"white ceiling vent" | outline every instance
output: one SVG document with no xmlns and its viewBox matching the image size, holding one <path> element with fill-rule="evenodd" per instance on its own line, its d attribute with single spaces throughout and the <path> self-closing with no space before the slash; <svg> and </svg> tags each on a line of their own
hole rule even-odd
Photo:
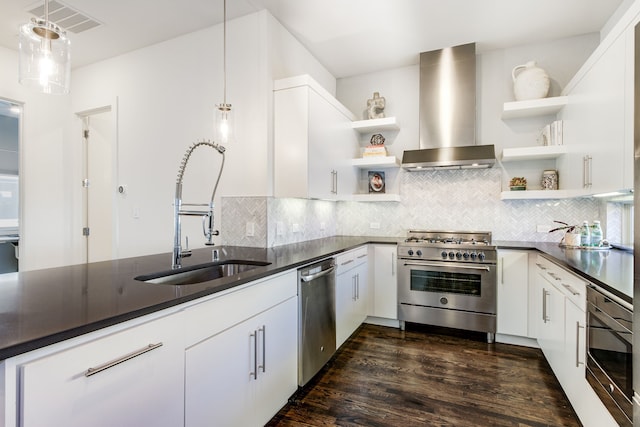
<svg viewBox="0 0 640 427">
<path fill-rule="evenodd" d="M 49 0 L 49 20 L 59 26 L 63 29 L 73 33 L 79 33 L 102 25 L 101 23 L 94 19 L 55 0 Z M 28 12 L 39 18 L 44 19 L 44 1 Z"/>
</svg>

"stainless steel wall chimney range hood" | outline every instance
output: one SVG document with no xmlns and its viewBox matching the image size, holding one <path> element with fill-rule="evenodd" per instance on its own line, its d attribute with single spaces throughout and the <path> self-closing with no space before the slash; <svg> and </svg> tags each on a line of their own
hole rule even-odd
<svg viewBox="0 0 640 427">
<path fill-rule="evenodd" d="M 441 169 L 480 168 L 492 167 L 495 162 L 495 150 L 493 145 L 476 145 L 476 70 L 475 43 L 420 53 L 420 150 L 405 150 L 402 163 L 404 168 L 411 171 Z"/>
</svg>

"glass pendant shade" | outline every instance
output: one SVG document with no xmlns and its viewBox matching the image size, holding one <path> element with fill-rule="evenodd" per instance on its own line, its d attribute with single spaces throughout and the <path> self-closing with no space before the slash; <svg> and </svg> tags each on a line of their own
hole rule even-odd
<svg viewBox="0 0 640 427">
<path fill-rule="evenodd" d="M 224 145 L 234 141 L 233 124 L 234 126 L 231 104 L 221 103 L 223 104 L 216 105 L 214 122 L 215 126 L 215 130 L 214 141 L 219 144 Z"/>
<path fill-rule="evenodd" d="M 25 86 L 35 88 L 43 93 L 52 94 L 69 94 L 70 80 L 70 42 L 65 33 L 56 25 L 45 20 L 33 19 L 29 23 L 21 25 L 19 35 L 19 82 Z"/>
</svg>

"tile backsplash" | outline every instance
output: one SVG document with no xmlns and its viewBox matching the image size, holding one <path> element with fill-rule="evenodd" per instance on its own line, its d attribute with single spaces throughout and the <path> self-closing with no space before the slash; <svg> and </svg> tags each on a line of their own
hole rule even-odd
<svg viewBox="0 0 640 427">
<path fill-rule="evenodd" d="M 270 197 L 223 197 L 222 202 L 222 219 L 223 243 L 231 245 L 270 247 L 336 235 L 369 235 L 402 237 L 412 228 L 447 230 L 473 230 L 492 231 L 494 240 L 539 241 L 560 241 L 562 232 L 549 233 L 545 231 L 554 227 L 554 219 L 572 224 L 601 219 L 605 225 L 606 207 L 597 200 L 589 198 L 535 200 L 500 200 L 501 184 L 501 171 L 495 167 L 490 169 L 411 172 L 402 170 L 398 173 L 400 202 L 336 202 L 296 199 L 277 199 Z M 247 222 L 253 223 L 254 236 L 247 236 Z M 538 225 L 544 226 L 545 232 L 537 232 Z"/>
</svg>

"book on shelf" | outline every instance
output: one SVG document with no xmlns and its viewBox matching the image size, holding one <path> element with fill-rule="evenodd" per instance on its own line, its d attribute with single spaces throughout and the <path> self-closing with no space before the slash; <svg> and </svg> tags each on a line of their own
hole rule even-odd
<svg viewBox="0 0 640 427">
<path fill-rule="evenodd" d="M 365 148 L 363 153 L 363 157 L 364 157 L 387 156 L 387 152 L 385 147 L 382 145 L 370 145 Z"/>
</svg>

